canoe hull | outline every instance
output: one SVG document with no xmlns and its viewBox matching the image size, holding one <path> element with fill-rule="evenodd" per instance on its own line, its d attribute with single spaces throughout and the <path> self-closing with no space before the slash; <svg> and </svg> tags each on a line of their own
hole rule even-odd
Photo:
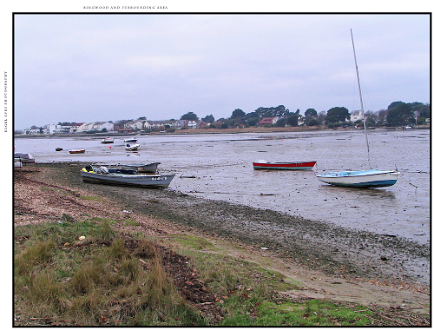
<svg viewBox="0 0 434 330">
<path fill-rule="evenodd" d="M 308 170 L 312 170 L 316 163 L 316 161 L 310 161 L 308 162 L 255 162 L 254 161 L 253 166 L 255 170 Z"/>
<path fill-rule="evenodd" d="M 88 172 L 81 170 L 80 172 L 83 182 L 92 183 L 104 184 L 119 185 L 127 185 L 146 188 L 167 188 L 172 180 L 176 174 L 158 175 L 142 175 L 138 174 L 134 175 L 120 174 L 100 174 L 96 173 Z"/>
<path fill-rule="evenodd" d="M 372 188 L 386 187 L 393 186 L 397 181 L 399 176 L 399 172 L 395 171 L 368 170 L 366 171 L 352 171 L 332 172 L 325 174 L 321 175 L 317 175 L 317 177 L 320 181 L 332 185 L 337 186 L 350 187 L 367 188 L 374 187 Z"/>
</svg>

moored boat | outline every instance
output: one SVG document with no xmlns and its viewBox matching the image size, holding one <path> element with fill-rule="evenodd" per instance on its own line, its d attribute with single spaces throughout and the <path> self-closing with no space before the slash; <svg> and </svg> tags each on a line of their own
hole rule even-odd
<svg viewBox="0 0 434 330">
<path fill-rule="evenodd" d="M 316 163 L 316 161 L 312 161 L 302 162 L 303 161 L 295 162 L 268 162 L 264 161 L 260 160 L 262 161 L 253 162 L 253 166 L 255 170 L 264 170 L 262 169 L 271 170 L 312 170 Z"/>
<path fill-rule="evenodd" d="M 123 140 L 125 141 L 123 142 L 128 143 L 136 143 L 137 141 L 137 139 L 135 138 L 128 138 Z"/>
<path fill-rule="evenodd" d="M 363 122 L 368 158 L 370 169 L 364 170 L 348 171 L 330 172 L 325 174 L 317 175 L 317 178 L 322 182 L 336 186 L 355 187 L 368 188 L 372 187 L 373 188 L 393 186 L 397 181 L 400 173 L 396 170 L 383 170 L 373 169 L 371 165 L 369 141 L 367 131 L 366 121 L 360 81 L 360 77 L 358 67 L 352 31 L 351 29 L 351 36 L 355 66 L 356 70 L 361 110 L 363 118 Z"/>
<path fill-rule="evenodd" d="M 114 143 L 114 139 L 110 137 L 106 137 L 108 138 L 104 138 L 101 142 L 101 143 L 106 144 L 110 143 Z"/>
<path fill-rule="evenodd" d="M 140 145 L 141 144 L 137 144 L 129 145 L 131 144 L 126 144 L 125 148 L 127 152 L 128 151 L 137 151 L 139 149 Z"/>
<path fill-rule="evenodd" d="M 31 164 L 35 163 L 35 159 L 31 154 L 27 153 L 14 153 L 14 161 L 18 161 L 22 164 Z"/>
<path fill-rule="evenodd" d="M 85 153 L 85 149 L 72 149 L 68 151 L 70 152 L 68 153 L 73 154 L 80 154 Z"/>
<path fill-rule="evenodd" d="M 121 168 L 126 169 L 131 169 L 135 170 L 139 172 L 148 173 L 155 173 L 157 170 L 158 165 L 162 164 L 159 162 L 154 162 L 152 163 L 139 164 L 137 163 L 129 164 L 119 165 Z"/>
<path fill-rule="evenodd" d="M 320 181 L 325 183 L 337 186 L 350 187 L 358 187 L 362 188 L 375 187 L 386 187 L 394 185 L 397 181 L 399 176 L 399 172 L 391 170 L 382 170 L 370 169 L 372 170 L 349 171 L 345 171 L 331 172 L 316 176 Z"/>
<path fill-rule="evenodd" d="M 87 165 L 86 167 L 81 169 L 80 172 L 83 182 L 93 183 L 136 186 L 146 188 L 167 188 L 176 174 L 139 174 L 136 170 L 120 169 L 108 169 L 104 166 Z"/>
</svg>

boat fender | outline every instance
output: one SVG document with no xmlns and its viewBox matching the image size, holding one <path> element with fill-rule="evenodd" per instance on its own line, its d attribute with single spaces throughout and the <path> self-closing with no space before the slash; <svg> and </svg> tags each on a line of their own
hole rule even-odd
<svg viewBox="0 0 434 330">
<path fill-rule="evenodd" d="M 101 166 L 100 169 L 103 174 L 109 174 L 109 173 L 108 169 L 104 166 Z"/>
</svg>

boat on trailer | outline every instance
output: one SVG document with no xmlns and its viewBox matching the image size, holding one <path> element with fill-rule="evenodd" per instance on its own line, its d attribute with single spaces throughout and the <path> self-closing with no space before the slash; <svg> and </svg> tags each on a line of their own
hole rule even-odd
<svg viewBox="0 0 434 330">
<path fill-rule="evenodd" d="M 81 169 L 80 172 L 83 182 L 103 184 L 122 185 L 128 185 L 146 188 L 167 188 L 172 180 L 175 176 L 175 174 L 139 174 L 136 170 L 130 169 L 108 168 L 104 166 L 88 165 Z"/>
<path fill-rule="evenodd" d="M 316 161 L 309 161 L 305 162 L 301 161 L 293 162 L 268 162 L 264 161 L 260 160 L 262 161 L 253 162 L 253 168 L 256 170 L 312 170 L 316 163 Z"/>
</svg>

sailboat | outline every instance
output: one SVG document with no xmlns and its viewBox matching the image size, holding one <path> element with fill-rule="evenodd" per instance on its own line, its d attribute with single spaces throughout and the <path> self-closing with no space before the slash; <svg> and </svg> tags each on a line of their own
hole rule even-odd
<svg viewBox="0 0 434 330">
<path fill-rule="evenodd" d="M 368 138 L 366 124 L 366 119 L 364 115 L 364 108 L 357 62 L 353 36 L 352 29 L 351 31 L 351 37 L 358 84 L 359 94 L 363 119 L 365 136 L 368 154 L 368 158 L 370 169 L 369 170 L 345 171 L 330 172 L 325 174 L 317 175 L 317 178 L 322 182 L 337 186 L 366 188 L 379 187 L 386 187 L 394 185 L 397 181 L 400 173 L 396 170 L 384 170 L 372 169 L 370 157 L 369 143 Z"/>
</svg>

